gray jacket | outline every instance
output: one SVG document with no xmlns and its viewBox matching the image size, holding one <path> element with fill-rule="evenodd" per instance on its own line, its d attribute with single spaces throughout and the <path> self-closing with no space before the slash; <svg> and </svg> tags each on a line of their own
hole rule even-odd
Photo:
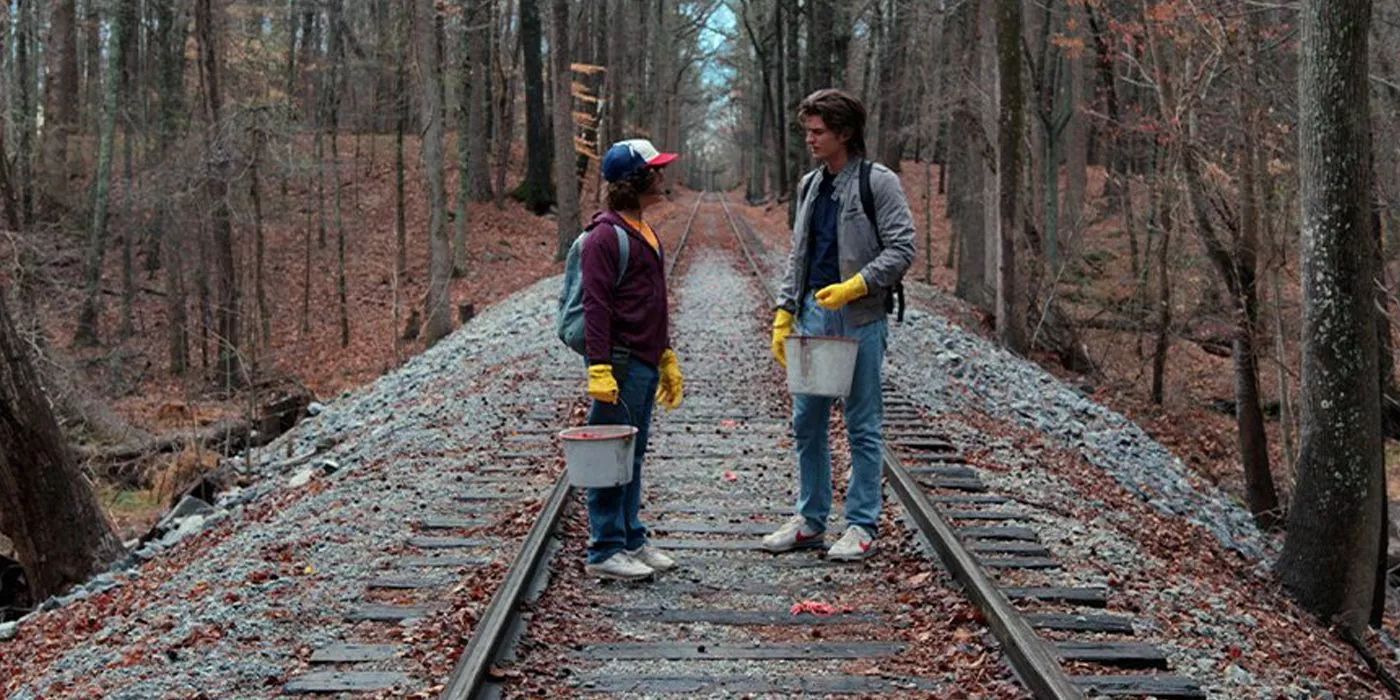
<svg viewBox="0 0 1400 700">
<path fill-rule="evenodd" d="M 840 203 L 837 228 L 840 272 L 843 281 L 860 272 L 870 293 L 847 306 L 849 323 L 858 326 L 883 318 L 885 297 L 911 264 L 914 257 L 914 227 L 912 215 L 898 176 L 885 166 L 877 163 L 873 165 L 870 181 L 880 233 L 878 239 L 864 212 L 860 198 L 859 173 L 861 158 L 853 156 L 834 180 L 834 196 Z M 815 184 L 807 189 L 806 184 L 821 173 L 819 169 L 806 174 L 799 183 L 796 196 L 800 197 L 804 189 L 810 190 L 797 203 L 791 251 L 778 296 L 778 306 L 794 314 L 798 313 L 800 299 L 810 290 L 806 289 L 810 240 L 809 227 L 812 204 L 819 188 Z"/>
</svg>

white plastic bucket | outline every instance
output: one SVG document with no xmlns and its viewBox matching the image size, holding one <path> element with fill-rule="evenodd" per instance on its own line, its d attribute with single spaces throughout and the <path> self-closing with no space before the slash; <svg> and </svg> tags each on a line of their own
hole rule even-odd
<svg viewBox="0 0 1400 700">
<path fill-rule="evenodd" d="M 632 479 L 637 429 L 632 425 L 591 425 L 565 429 L 558 434 L 563 444 L 568 479 L 572 486 L 583 488 L 609 488 L 629 483 Z"/>
<path fill-rule="evenodd" d="M 791 394 L 833 397 L 845 397 L 849 395 L 859 346 L 857 340 L 842 337 L 790 335 L 785 342 L 788 387 Z"/>
</svg>

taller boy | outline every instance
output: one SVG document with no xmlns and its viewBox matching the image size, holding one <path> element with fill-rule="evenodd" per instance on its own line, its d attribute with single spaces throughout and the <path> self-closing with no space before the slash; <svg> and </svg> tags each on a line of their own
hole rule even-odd
<svg viewBox="0 0 1400 700">
<path fill-rule="evenodd" d="M 914 259 L 914 223 L 898 176 L 881 164 L 864 165 L 866 109 L 858 100 L 836 89 L 822 89 L 802 100 L 798 112 L 812 156 L 823 165 L 802 178 L 798 186 L 791 252 L 782 282 L 773 326 L 772 353 L 786 367 L 784 341 L 795 329 L 802 335 L 847 336 L 860 342 L 850 393 L 843 403 L 853 463 L 845 504 L 846 530 L 828 552 L 828 559 L 853 562 L 873 554 L 882 500 L 882 366 L 887 339 L 886 298 Z M 833 495 L 828 433 L 833 398 L 799 395 L 793 397 L 793 418 L 800 483 L 796 514 L 776 531 L 763 538 L 763 548 L 775 552 L 822 546 Z M 867 171 L 874 208 L 873 223 L 862 205 L 862 171 Z"/>
</svg>

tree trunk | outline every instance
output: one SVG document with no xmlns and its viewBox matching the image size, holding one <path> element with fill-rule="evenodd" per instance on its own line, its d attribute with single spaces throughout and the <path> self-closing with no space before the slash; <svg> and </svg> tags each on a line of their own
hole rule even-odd
<svg viewBox="0 0 1400 700">
<path fill-rule="evenodd" d="M 305 339 L 311 330 L 310 321 L 310 299 L 312 255 L 311 211 L 308 206 L 305 210 L 305 223 L 303 227 L 303 288 L 300 329 L 302 339 Z"/>
<path fill-rule="evenodd" d="M 497 113 L 499 117 L 498 128 L 495 133 L 497 150 L 495 191 L 497 208 L 501 209 L 504 205 L 503 199 L 506 195 L 506 180 L 510 159 L 510 147 L 514 135 L 516 76 L 521 48 L 520 32 L 517 30 L 513 35 L 510 66 L 506 69 L 503 55 L 497 50 L 497 63 L 501 78 L 500 104 Z M 504 19 L 514 17 L 516 13 L 512 11 L 506 13 Z M 499 44 L 505 46 L 504 38 Z M 509 0 L 513 4 L 518 0 Z M 622 32 L 616 32 L 620 37 Z"/>
<path fill-rule="evenodd" d="M 986 276 L 987 239 L 985 218 L 987 209 L 984 203 L 986 168 L 983 162 L 982 149 L 985 145 L 979 137 L 982 132 L 975 114 L 961 106 L 953 112 L 950 132 L 968 134 L 967 138 L 953 139 L 949 146 L 949 164 L 952 174 L 948 182 L 947 203 L 952 236 L 958 240 L 956 296 L 987 312 L 995 311 L 995 298 Z"/>
<path fill-rule="evenodd" d="M 1281 261 L 1269 270 L 1271 292 L 1274 309 L 1276 369 L 1280 406 L 1280 437 L 1286 474 L 1293 476 L 1296 472 L 1296 461 L 1294 435 L 1295 422 L 1292 395 L 1289 382 L 1289 370 L 1290 364 L 1286 344 L 1289 337 L 1282 306 L 1283 302 L 1282 285 L 1282 270 L 1284 266 Z"/>
<path fill-rule="evenodd" d="M 9 152 L 5 144 L 5 136 L 9 127 L 9 109 L 0 109 L 0 212 L 4 217 L 3 222 L 16 232 L 21 231 L 17 202 L 14 191 L 14 184 L 9 172 L 9 158 L 5 155 Z M 10 38 L 11 26 L 11 4 L 5 3 L 0 9 L 0 56 L 8 56 L 9 52 L 6 40 Z"/>
<path fill-rule="evenodd" d="M 284 88 L 286 109 L 290 119 L 296 112 L 296 103 L 295 99 L 298 37 L 301 32 L 299 25 L 301 14 L 300 7 L 302 0 L 288 0 L 287 5 L 287 51 L 284 75 Z M 284 196 L 285 194 L 285 180 L 284 182 Z"/>
<path fill-rule="evenodd" d="M 1239 239 L 1232 250 L 1227 249 L 1210 218 L 1205 202 L 1207 195 L 1200 173 L 1200 166 L 1193 153 L 1186 156 L 1186 189 L 1197 233 L 1230 295 L 1234 308 L 1235 328 L 1233 344 L 1236 413 L 1239 450 L 1246 481 L 1247 502 L 1257 524 L 1262 528 L 1273 527 L 1278 515 L 1278 503 L 1270 469 L 1263 413 L 1260 404 L 1257 361 L 1258 292 L 1255 277 L 1258 218 L 1254 200 L 1254 149 L 1258 146 L 1250 131 L 1258 122 L 1250 107 L 1243 116 L 1246 129 L 1244 152 L 1240 154 L 1240 178 Z M 1242 106 L 1249 106 L 1242 98 Z"/>
<path fill-rule="evenodd" d="M 785 89 L 785 67 L 783 43 L 784 35 L 784 0 L 774 0 L 773 9 L 774 37 L 774 47 L 771 53 L 774 73 L 773 83 L 770 88 L 772 114 L 770 120 L 775 137 L 778 182 L 777 187 L 778 196 L 793 199 L 791 195 L 795 187 L 793 172 L 790 168 L 790 163 L 788 143 L 790 131 L 783 116 L 786 112 Z"/>
<path fill-rule="evenodd" d="M 412 30 L 413 0 L 402 0 L 396 20 L 396 33 L 400 40 L 395 52 L 395 108 L 396 112 L 395 153 L 395 223 L 396 245 L 395 275 L 400 286 L 408 281 L 405 185 L 405 156 L 404 141 L 409 119 L 409 97 L 407 93 L 407 47 L 411 44 Z"/>
<path fill-rule="evenodd" d="M 104 4 L 101 0 L 86 0 L 83 25 L 84 38 L 82 45 L 84 68 L 84 102 L 95 110 L 101 103 L 101 69 L 102 45 L 100 9 Z M 80 130 L 90 133 L 94 132 L 98 117 L 94 115 L 82 120 L 88 125 Z M 36 0 L 24 0 L 32 4 Z"/>
<path fill-rule="evenodd" d="M 195 238 L 197 258 L 195 269 L 195 285 L 198 296 L 199 324 L 199 342 L 202 371 L 207 371 L 210 365 L 208 343 L 213 321 L 213 305 L 209 274 L 209 240 L 207 222 L 201 217 Z"/>
<path fill-rule="evenodd" d="M 920 138 L 926 142 L 925 195 L 926 222 L 924 243 L 925 269 L 925 281 L 932 285 L 934 240 L 935 204 L 933 195 L 934 169 L 938 151 L 937 146 L 943 115 L 943 79 L 945 42 L 945 13 L 937 7 L 930 9 L 928 53 L 923 62 L 925 98 L 927 107 L 919 110 L 921 121 L 927 118 L 928 128 L 920 127 Z M 955 236 L 949 240 L 949 252 L 945 266 L 951 268 L 955 256 L 956 240 Z M 940 175 L 946 167 L 946 157 L 944 163 L 939 165 Z"/>
<path fill-rule="evenodd" d="M 0 529 L 13 543 L 34 599 L 43 600 L 106 569 L 124 551 L 102 509 L 92 487 L 79 468 L 61 434 L 23 342 L 17 334 L 4 301 L 6 294 L 0 291 L 0 354 L 7 360 L 0 364 Z"/>
<path fill-rule="evenodd" d="M 989 314 L 995 312 L 995 257 L 988 252 L 995 249 L 995 239 L 987 234 L 995 228 L 991 215 L 994 210 L 994 175 L 990 168 L 991 159 L 983 154 L 995 154 L 995 147 L 988 142 L 989 131 L 983 127 L 987 114 L 996 115 L 994 90 L 971 90 L 972 85 L 994 86 L 996 82 L 992 17 L 994 13 L 989 2 L 964 6 L 960 10 L 957 42 L 964 48 L 960 58 L 959 103 L 951 110 L 949 133 L 967 135 L 949 140 L 946 166 L 950 174 L 946 190 L 947 213 L 952 237 L 957 240 L 957 280 L 954 294 Z"/>
<path fill-rule="evenodd" d="M 25 225 L 32 225 L 35 219 L 34 142 L 37 125 L 37 106 L 34 92 L 37 88 L 37 70 L 35 53 L 37 52 L 37 21 L 35 17 L 37 0 L 16 0 L 18 19 L 15 52 L 15 71 L 18 84 L 18 114 L 20 119 L 17 150 L 15 155 L 21 214 Z"/>
<path fill-rule="evenodd" d="M 426 341 L 429 347 L 452 331 L 451 305 L 451 248 L 445 224 L 446 203 L 444 176 L 444 107 L 442 103 L 442 44 L 436 35 L 442 30 L 434 0 L 417 0 L 417 18 L 420 88 L 423 105 L 423 126 L 422 155 L 429 206 L 429 277 L 425 308 L 427 320 Z"/>
<path fill-rule="evenodd" d="M 176 136 L 179 120 L 183 112 L 183 75 L 184 67 L 183 52 L 186 36 L 185 16 L 177 14 L 173 0 L 156 0 L 152 6 L 153 19 L 156 27 L 150 39 L 154 46 L 159 97 L 156 132 L 158 137 L 155 158 L 158 163 L 168 156 Z M 168 212 L 161 210 L 145 244 L 145 270 L 152 275 L 161 268 L 166 247 L 161 240 L 167 233 Z"/>
<path fill-rule="evenodd" d="M 138 0 L 120 0 L 116 11 L 121 17 L 116 21 L 126 28 L 122 33 L 120 51 L 121 58 L 119 87 L 120 95 L 118 123 L 121 127 L 124 163 L 123 173 L 126 186 L 124 190 L 124 208 L 129 209 L 133 193 L 138 189 L 134 167 L 134 143 L 137 139 L 137 133 L 146 129 L 146 123 L 143 119 L 138 125 L 136 113 L 141 105 L 142 91 L 138 88 L 139 56 L 139 36 L 141 29 Z M 134 277 L 134 252 L 135 226 L 128 226 L 122 237 L 122 292 L 119 337 L 124 340 L 135 334 L 134 312 L 133 308 L 136 291 Z"/>
<path fill-rule="evenodd" d="M 833 29 L 831 41 L 831 71 L 833 87 L 843 87 L 851 84 L 848 77 L 850 44 L 853 37 L 854 19 L 851 15 L 856 8 L 848 3 L 835 0 L 831 2 L 832 17 L 831 22 Z"/>
<path fill-rule="evenodd" d="M 260 179 L 258 168 L 263 148 L 264 135 L 260 128 L 253 132 L 253 152 L 249 171 L 250 177 L 249 194 L 254 216 L 255 257 L 254 280 L 255 295 L 261 334 L 259 340 L 261 345 L 266 347 L 270 341 L 271 333 L 270 309 L 266 293 L 265 274 L 265 241 Z"/>
<path fill-rule="evenodd" d="M 824 88 L 834 87 L 835 83 L 832 70 L 832 63 L 834 44 L 834 9 L 832 5 L 837 0 L 807 0 L 806 7 L 809 19 L 809 28 L 807 46 L 807 76 L 804 91 L 808 93 Z"/>
<path fill-rule="evenodd" d="M 1059 166 L 1062 154 L 1063 135 L 1073 115 L 1074 105 L 1064 77 L 1069 60 L 1052 40 L 1052 35 L 1059 35 L 1051 5 L 1044 4 L 1040 21 L 1039 62 L 1034 79 L 1038 82 L 1037 115 L 1041 128 L 1038 134 L 1041 146 L 1038 152 L 1043 177 L 1038 191 L 1044 206 L 1039 218 L 1043 226 L 1047 268 L 1053 285 L 1061 270 L 1061 257 Z"/>
<path fill-rule="evenodd" d="M 607 33 L 609 38 L 608 49 L 607 73 L 604 81 L 604 97 L 605 101 L 603 127 L 604 134 L 599 144 L 604 151 L 611 143 L 621 140 L 624 120 L 622 107 L 624 103 L 623 91 L 627 72 L 627 48 L 629 44 L 629 35 L 623 32 L 612 31 Z M 608 16 L 604 26 L 616 26 L 622 15 L 623 0 L 597 0 L 602 4 L 608 6 Z"/>
<path fill-rule="evenodd" d="M 162 234 L 160 238 L 163 249 L 165 275 L 166 307 L 169 327 L 168 348 L 170 371 L 177 376 L 184 376 L 189 369 L 189 339 L 186 290 L 184 279 L 184 258 L 183 253 L 184 237 L 176 228 Z M 168 227 L 170 213 L 168 205 L 163 203 L 159 205 L 157 225 L 163 229 Z"/>
<path fill-rule="evenodd" d="M 524 55 L 524 84 L 526 99 L 526 177 L 517 191 L 517 197 L 536 215 L 545 214 L 553 203 L 553 186 L 551 182 L 552 157 L 549 151 L 549 117 L 545 112 L 542 55 L 542 25 L 538 7 L 540 0 L 520 0 L 519 11 L 520 33 Z"/>
<path fill-rule="evenodd" d="M 196 0 L 195 10 L 200 60 L 210 121 L 207 150 L 210 168 L 206 188 L 210 200 L 216 296 L 214 311 L 218 348 L 216 372 L 219 384 L 227 390 L 244 384 L 246 379 L 240 349 L 240 286 L 234 259 L 231 213 L 227 194 L 231 163 L 225 147 L 220 141 L 222 101 L 219 79 L 217 36 L 212 0 Z"/>
<path fill-rule="evenodd" d="M 1175 209 L 1174 184 L 1170 179 L 1174 169 L 1170 164 L 1174 160 L 1168 157 L 1159 170 L 1158 181 L 1161 190 L 1156 217 L 1159 226 L 1157 258 L 1158 288 L 1156 336 L 1153 355 L 1152 370 L 1151 399 L 1153 403 L 1160 406 L 1164 401 L 1166 363 L 1170 344 L 1172 318 L 1171 297 L 1172 288 L 1169 272 L 1170 248 L 1175 219 L 1174 214 Z"/>
<path fill-rule="evenodd" d="M 1089 139 L 1089 122 L 1084 109 L 1087 56 L 1066 52 L 1069 113 L 1064 142 L 1066 187 L 1059 228 L 1066 260 L 1074 260 L 1078 257 L 1087 182 Z M 1068 3 L 1076 37 L 1083 39 L 1086 9 L 1081 3 Z"/>
<path fill-rule="evenodd" d="M 879 73 L 873 72 L 876 64 L 876 52 L 883 41 L 884 31 L 884 2 L 877 1 L 870 4 L 872 17 L 869 21 L 869 28 L 867 33 L 864 58 L 862 62 L 862 78 L 859 98 L 862 103 L 870 104 L 873 80 L 878 78 Z M 877 120 L 870 126 L 878 126 L 878 111 L 873 115 Z M 878 130 L 872 130 L 875 137 L 873 141 L 878 141 Z"/>
<path fill-rule="evenodd" d="M 56 0 L 52 6 L 49 48 L 49 73 L 45 85 L 45 136 L 43 146 L 43 161 L 46 174 L 46 189 L 50 196 L 66 203 L 68 186 L 73 174 L 68 161 L 68 142 L 76 132 L 78 121 L 79 70 L 77 48 L 77 13 L 76 0 Z"/>
<path fill-rule="evenodd" d="M 470 16 L 466 50 L 469 54 L 470 76 L 470 89 L 467 99 L 467 134 L 469 138 L 468 158 L 472 167 L 466 172 L 469 182 L 468 195 L 471 202 L 489 202 L 493 196 L 488 159 L 489 147 L 489 130 L 487 126 L 487 108 L 491 100 L 491 83 L 489 74 L 490 54 L 492 50 L 488 29 L 491 21 L 490 13 L 478 3 L 469 3 L 474 9 Z"/>
<path fill-rule="evenodd" d="M 656 24 L 652 31 L 653 47 L 648 53 L 652 64 L 650 84 L 645 94 L 654 96 L 654 111 L 651 116 L 650 139 L 668 148 L 667 132 L 670 121 L 674 92 L 667 84 L 672 73 L 675 49 L 671 44 L 672 38 L 670 24 L 671 7 L 676 0 L 660 0 L 655 3 L 656 13 Z"/>
<path fill-rule="evenodd" d="M 894 0 L 892 16 L 882 54 L 880 85 L 880 116 L 879 161 L 896 172 L 900 172 L 904 143 L 904 132 L 906 92 L 912 92 L 904 78 L 909 72 L 907 57 L 909 14 L 904 2 L 900 0 Z"/>
<path fill-rule="evenodd" d="M 1298 476 L 1283 553 L 1277 565 L 1285 587 L 1304 607 L 1352 632 L 1362 632 L 1371 613 L 1384 498 L 1378 365 L 1372 284 L 1374 276 L 1370 210 L 1368 43 L 1371 3 L 1363 0 L 1305 0 L 1301 7 L 1301 54 L 1299 100 L 1299 131 L 1303 218 L 1302 241 L 1303 318 L 1301 436 Z"/>
<path fill-rule="evenodd" d="M 469 116 L 472 85 L 471 65 L 473 54 L 470 39 L 471 11 L 466 7 L 469 3 L 462 1 L 461 6 L 463 21 L 457 74 L 459 89 L 459 102 L 457 112 L 457 137 L 458 183 L 455 214 L 452 273 L 452 278 L 461 278 L 467 274 L 468 266 L 467 233 L 468 229 L 468 204 L 472 167 L 469 142 Z"/>
<path fill-rule="evenodd" d="M 1020 148 L 1024 132 L 1023 101 L 1021 82 L 1021 51 L 1020 46 L 1022 9 L 1019 0 L 998 0 L 998 39 L 1000 99 L 998 186 L 1000 206 L 999 222 L 996 326 L 998 341 L 1007 349 L 1016 353 L 1024 353 L 1024 324 L 1021 317 L 1023 311 L 1018 301 L 1015 246 L 1020 217 L 1017 196 L 1021 178 Z"/>
<path fill-rule="evenodd" d="M 346 271 L 346 234 L 343 220 L 342 197 L 342 184 L 338 143 L 341 98 L 343 90 L 341 75 L 341 66 L 345 60 L 342 12 L 341 0 L 330 0 L 328 7 L 329 60 L 326 81 L 326 128 L 329 133 L 331 148 L 332 205 L 337 244 L 337 304 L 339 320 L 341 347 L 348 347 L 350 343 L 350 333 Z"/>
<path fill-rule="evenodd" d="M 786 62 L 783 77 L 785 81 L 785 92 L 781 122 L 788 129 L 787 150 L 786 156 L 789 164 L 789 188 L 794 189 L 812 161 L 805 147 L 803 131 L 796 118 L 797 108 L 804 96 L 802 92 L 802 75 L 799 50 L 799 15 L 798 0 L 775 0 L 783 5 L 787 13 L 784 22 L 785 33 L 779 40 L 785 47 L 779 59 Z M 788 222 L 790 227 L 795 219 L 797 201 L 795 196 L 790 196 L 788 202 Z"/>
<path fill-rule="evenodd" d="M 101 275 L 106 243 L 108 211 L 119 87 L 117 76 L 122 66 L 123 33 L 129 30 L 123 26 L 127 20 L 126 13 L 119 9 L 114 15 L 108 48 L 108 68 L 96 172 L 94 176 L 94 207 L 85 260 L 85 296 L 73 342 L 77 346 L 96 346 L 99 342 L 98 328 L 100 316 Z"/>
<path fill-rule="evenodd" d="M 1263 128 L 1262 114 L 1249 85 L 1257 85 L 1257 62 L 1254 56 L 1254 44 L 1258 36 L 1257 14 L 1246 19 L 1249 28 L 1245 38 L 1244 70 L 1248 84 L 1237 87 L 1244 126 L 1244 147 L 1239 156 L 1240 181 L 1240 236 L 1234 255 L 1236 287 L 1235 294 L 1237 327 L 1234 345 L 1236 399 L 1240 452 L 1246 479 L 1248 504 L 1260 528 L 1272 528 L 1278 520 L 1279 506 L 1270 468 L 1264 418 L 1261 410 L 1257 361 L 1259 302 L 1257 275 L 1260 220 L 1256 187 L 1259 158 L 1258 129 Z"/>
<path fill-rule="evenodd" d="M 579 233 L 580 221 L 579 184 L 575 177 L 574 143 L 576 130 L 573 119 L 572 92 L 573 73 L 571 69 L 569 21 L 570 7 L 569 0 L 552 0 L 552 23 L 550 45 L 553 85 L 554 170 L 558 199 L 556 261 L 564 260 L 571 245 Z"/>
</svg>

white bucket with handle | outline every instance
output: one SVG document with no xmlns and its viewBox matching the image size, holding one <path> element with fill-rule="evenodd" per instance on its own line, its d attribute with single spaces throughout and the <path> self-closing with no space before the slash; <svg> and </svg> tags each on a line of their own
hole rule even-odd
<svg viewBox="0 0 1400 700">
<path fill-rule="evenodd" d="M 563 446 L 568 479 L 572 486 L 583 488 L 607 488 L 627 484 L 632 480 L 637 428 L 630 425 L 609 424 L 605 425 L 589 425 L 565 429 L 559 433 Z"/>
<path fill-rule="evenodd" d="M 858 340 L 842 337 L 789 335 L 785 341 L 788 387 L 791 394 L 833 397 L 845 397 L 849 394 L 859 347 Z"/>
</svg>

